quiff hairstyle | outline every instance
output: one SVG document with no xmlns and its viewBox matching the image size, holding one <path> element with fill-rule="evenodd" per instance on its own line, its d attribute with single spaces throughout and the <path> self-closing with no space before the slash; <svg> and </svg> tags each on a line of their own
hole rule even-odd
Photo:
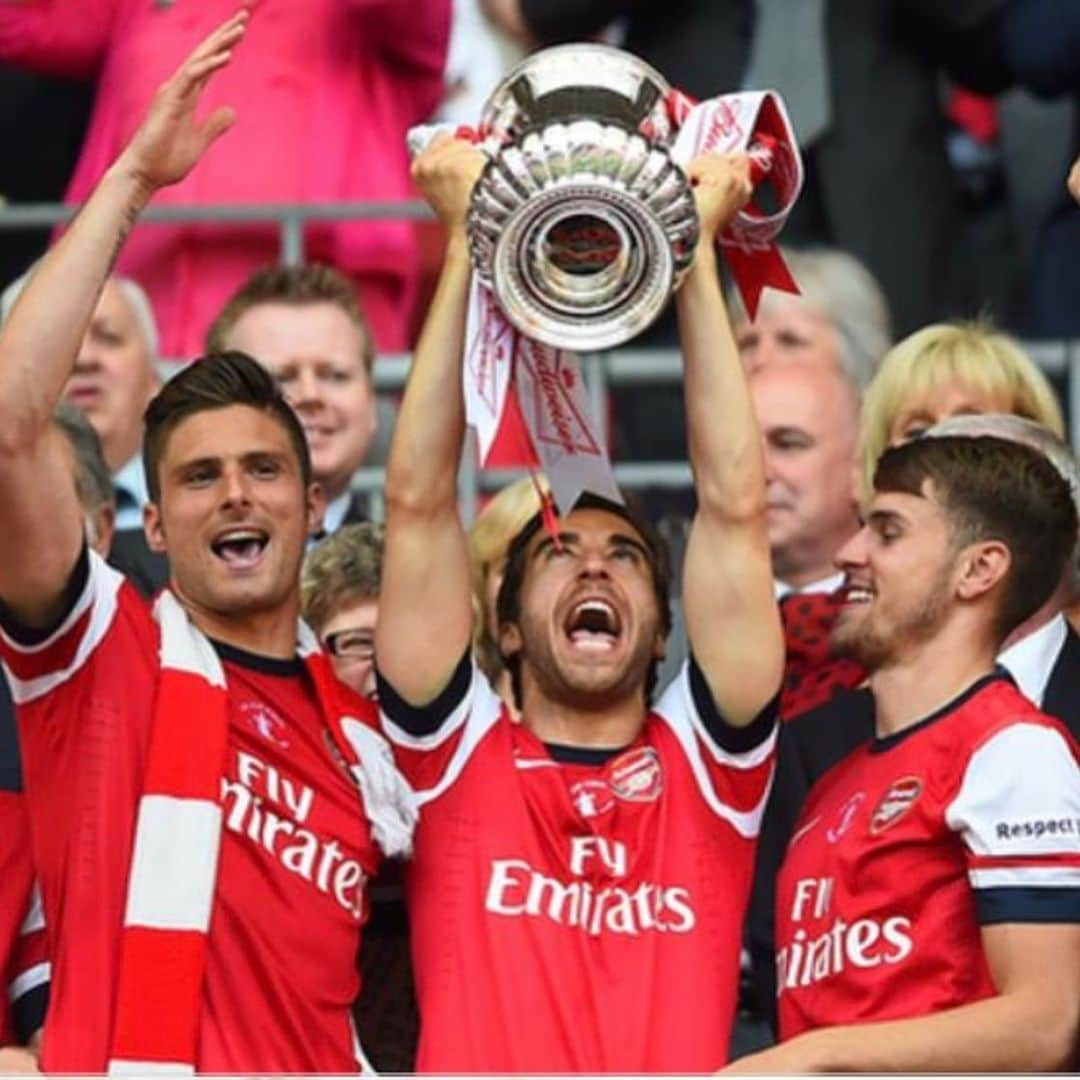
<svg viewBox="0 0 1080 1080">
<path fill-rule="evenodd" d="M 374 362 L 374 345 L 370 328 L 360 306 L 353 286 L 345 276 L 328 265 L 315 263 L 298 266 L 269 266 L 256 271 L 227 302 L 207 331 L 206 348 L 209 353 L 227 352 L 229 336 L 239 319 L 252 308 L 264 304 L 282 304 L 299 306 L 327 303 L 338 307 L 359 331 L 362 343 L 362 359 L 365 370 L 370 378 Z"/>
<path fill-rule="evenodd" d="M 385 539 L 384 525 L 373 523 L 348 524 L 319 543 L 306 555 L 301 574 L 301 605 L 304 618 L 317 634 L 335 612 L 344 604 L 360 600 L 378 600 Z"/>
<path fill-rule="evenodd" d="M 200 412 L 238 405 L 245 405 L 264 412 L 278 421 L 285 430 L 296 454 L 303 483 L 307 487 L 312 481 L 310 456 L 304 431 L 293 410 L 268 372 L 248 355 L 236 351 L 206 356 L 193 362 L 166 383 L 149 404 L 144 415 L 143 461 L 149 497 L 155 504 L 160 498 L 159 466 L 170 435 L 183 420 Z"/>
<path fill-rule="evenodd" d="M 1046 603 L 1060 583 L 1076 545 L 1078 518 L 1069 484 L 1041 452 L 1029 446 L 989 435 L 926 437 L 888 450 L 881 458 L 873 479 L 876 493 L 902 493 L 933 500 L 946 514 L 957 552 L 968 545 L 995 539 L 1008 547 L 1011 557 L 994 623 L 995 646 L 999 647 L 1012 631 Z"/>
<path fill-rule="evenodd" d="M 640 536 L 646 547 L 662 637 L 666 639 L 671 629 L 670 581 L 671 575 L 669 548 L 663 538 L 644 514 L 633 504 L 620 504 L 586 491 L 574 505 L 573 510 L 596 509 L 605 511 L 623 520 Z M 521 615 L 520 596 L 528 564 L 528 555 L 531 542 L 544 526 L 542 512 L 536 512 L 509 544 L 506 566 L 496 603 L 498 625 L 517 624 Z M 510 672 L 515 705 L 522 708 L 521 657 L 519 652 L 510 656 L 502 655 L 503 666 Z M 658 681 L 660 660 L 655 659 L 650 663 L 645 682 L 645 699 L 651 701 Z"/>
<path fill-rule="evenodd" d="M 892 426 L 906 409 L 944 384 L 955 382 L 976 391 L 1005 398 L 1009 413 L 1037 422 L 1059 436 L 1064 434 L 1064 420 L 1055 394 L 1047 379 L 1012 338 L 982 322 L 932 324 L 910 335 L 889 350 L 864 397 L 859 455 L 864 496 L 869 496 L 876 463 L 889 444 Z"/>
</svg>

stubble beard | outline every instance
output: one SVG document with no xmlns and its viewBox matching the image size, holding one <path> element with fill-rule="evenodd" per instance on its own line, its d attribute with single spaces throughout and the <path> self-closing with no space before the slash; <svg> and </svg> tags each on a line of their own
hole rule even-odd
<svg viewBox="0 0 1080 1080">
<path fill-rule="evenodd" d="M 951 595 L 947 587 L 949 575 L 947 569 L 937 575 L 918 604 L 903 613 L 890 629 L 883 630 L 870 625 L 872 617 L 862 619 L 855 625 L 837 624 L 830 636 L 829 645 L 830 654 L 837 658 L 854 660 L 869 673 L 896 665 L 911 646 L 922 644 L 934 638 L 942 626 L 951 603 Z"/>
</svg>

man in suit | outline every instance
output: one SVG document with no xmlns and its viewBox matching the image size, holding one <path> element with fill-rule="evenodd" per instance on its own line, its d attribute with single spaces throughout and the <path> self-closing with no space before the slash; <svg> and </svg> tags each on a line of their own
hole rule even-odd
<svg viewBox="0 0 1080 1080">
<path fill-rule="evenodd" d="M 104 461 L 111 475 L 115 506 L 114 532 L 108 559 L 145 595 L 150 596 L 168 581 L 168 565 L 165 557 L 150 551 L 143 534 L 142 509 L 148 498 L 141 454 L 144 408 L 162 383 L 157 369 L 158 335 L 154 313 L 144 291 L 134 280 L 113 276 L 106 282 L 64 391 L 64 397 L 86 415 L 100 439 Z M 29 271 L 7 288 L 0 299 L 1 323 L 30 278 Z"/>
<path fill-rule="evenodd" d="M 773 933 L 775 880 L 801 807 L 816 781 L 874 734 L 873 697 L 867 688 L 845 692 L 784 726 L 779 743 L 776 773 L 760 836 L 752 897 L 748 917 L 748 932 L 757 999 L 770 1010 L 775 1008 L 775 975 Z M 1055 592 L 1048 601 L 1009 636 L 998 656 L 998 663 L 1007 670 L 1022 692 L 1045 712 L 1061 721 L 1080 739 L 1080 638 L 1065 619 L 1064 608 L 1076 595 L 1080 565 L 1075 557 Z M 935 426 L 923 437 L 991 435 L 1029 445 L 1043 453 L 1068 482 L 1075 496 L 1080 496 L 1080 470 L 1070 448 L 1047 428 L 1010 414 L 958 415 Z"/>
<path fill-rule="evenodd" d="M 323 516 L 323 534 L 333 533 L 343 525 L 364 520 L 365 515 L 350 487 L 351 478 L 366 457 L 376 430 L 376 400 L 372 379 L 374 342 L 350 281 L 329 266 L 312 264 L 298 267 L 274 266 L 257 271 L 227 303 L 207 332 L 207 352 L 238 350 L 254 357 L 275 376 L 299 416 L 308 439 L 314 478 L 321 486 L 326 505 Z"/>
</svg>

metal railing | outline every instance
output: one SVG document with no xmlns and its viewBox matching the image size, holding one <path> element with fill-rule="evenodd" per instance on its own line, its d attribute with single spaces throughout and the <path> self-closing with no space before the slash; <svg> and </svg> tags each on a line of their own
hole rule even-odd
<svg viewBox="0 0 1080 1080">
<path fill-rule="evenodd" d="M 300 265 L 305 259 L 305 227 L 313 222 L 389 220 L 430 220 L 433 212 L 421 201 L 173 205 L 150 206 L 140 215 L 139 224 L 192 222 L 229 224 L 276 225 L 279 235 L 279 259 L 285 265 Z M 583 357 L 583 368 L 593 412 L 605 441 L 609 441 L 607 399 L 610 386 L 675 383 L 681 380 L 681 362 L 676 349 L 627 348 Z M 1064 388 L 1063 403 L 1075 449 L 1080 449 L 1080 341 L 1025 342 L 1027 351 L 1044 372 Z M 627 489 L 650 487 L 685 489 L 691 487 L 690 469 L 685 461 L 615 462 L 616 480 Z M 472 521 L 481 492 L 495 490 L 521 474 L 511 470 L 479 470 L 472 447 L 463 455 L 459 486 L 463 516 Z M 77 208 L 56 204 L 0 205 L 0 232 L 16 229 L 50 227 L 70 220 Z M 375 388 L 392 395 L 403 387 L 409 364 L 408 355 L 381 356 L 375 364 Z M 353 487 L 368 496 L 372 517 L 382 517 L 383 468 L 366 466 L 354 476 Z"/>
</svg>

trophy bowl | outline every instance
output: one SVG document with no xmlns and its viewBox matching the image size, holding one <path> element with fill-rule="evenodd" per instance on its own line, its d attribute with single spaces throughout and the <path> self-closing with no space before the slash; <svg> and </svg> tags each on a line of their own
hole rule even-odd
<svg viewBox="0 0 1080 1080">
<path fill-rule="evenodd" d="M 481 282 L 490 287 L 508 320 L 526 336 L 555 347 L 585 352 L 610 348 L 629 340 L 654 321 L 690 265 L 700 228 L 689 179 L 668 153 L 673 132 L 664 101 L 671 88 L 655 70 L 631 54 L 602 45 L 576 44 L 547 49 L 528 57 L 498 85 L 486 104 L 482 124 L 490 159 L 474 189 L 468 224 L 472 259 Z"/>
</svg>

